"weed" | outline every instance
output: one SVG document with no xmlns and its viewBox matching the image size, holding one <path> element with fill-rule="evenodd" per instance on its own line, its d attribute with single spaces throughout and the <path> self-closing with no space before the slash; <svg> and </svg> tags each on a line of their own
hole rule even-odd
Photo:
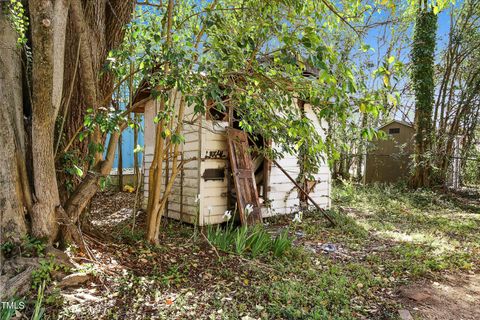
<svg viewBox="0 0 480 320">
<path fill-rule="evenodd" d="M 22 239 L 22 255 L 28 257 L 36 256 L 40 257 L 44 256 L 44 254 L 46 247 L 47 246 L 45 242 L 41 240 L 34 237 L 28 236 L 27 236 Z"/>
<path fill-rule="evenodd" d="M 14 319 L 16 312 L 17 309 L 24 309 L 26 305 L 25 299 L 20 299 L 16 297 L 13 297 L 7 301 L 3 301 L 0 305 L 0 319 L 3 320 L 7 320 Z"/>
<path fill-rule="evenodd" d="M 176 285 L 180 283 L 184 280 L 184 276 L 182 272 L 181 273 L 180 268 L 178 265 L 174 265 L 168 269 L 166 273 L 162 276 L 161 280 L 164 285 L 169 286 L 172 284 Z"/>
<path fill-rule="evenodd" d="M 21 239 L 21 243 L 16 243 L 10 240 L 6 241 L 1 244 L 0 249 L 6 258 L 10 258 L 16 255 L 27 257 L 43 257 L 45 252 L 46 246 L 45 242 L 37 238 L 27 235 Z"/>
<path fill-rule="evenodd" d="M 60 288 L 53 288 L 50 293 L 45 299 L 45 304 L 49 306 L 58 307 L 59 307 L 63 305 L 63 297 L 62 297 Z"/>
<path fill-rule="evenodd" d="M 4 256 L 8 258 L 12 256 L 14 251 L 15 245 L 12 241 L 7 241 L 3 243 L 2 243 L 0 247 L 1 251 Z"/>
<path fill-rule="evenodd" d="M 144 240 L 145 238 L 145 234 L 144 230 L 140 229 L 136 229 L 132 231 L 130 227 L 126 226 L 120 230 L 120 240 L 123 242 L 130 244 L 135 244 Z"/>
<path fill-rule="evenodd" d="M 32 288 L 39 288 L 42 284 L 47 285 L 52 282 L 51 272 L 61 270 L 66 271 L 66 267 L 57 264 L 54 260 L 52 256 L 49 260 L 45 259 L 40 261 L 40 265 L 37 269 L 32 272 Z"/>
<path fill-rule="evenodd" d="M 46 285 L 45 280 L 44 280 L 38 288 L 38 292 L 37 297 L 34 308 L 34 312 L 31 319 L 34 320 L 41 320 L 46 309 L 42 307 L 44 297 L 45 285 Z"/>
</svg>

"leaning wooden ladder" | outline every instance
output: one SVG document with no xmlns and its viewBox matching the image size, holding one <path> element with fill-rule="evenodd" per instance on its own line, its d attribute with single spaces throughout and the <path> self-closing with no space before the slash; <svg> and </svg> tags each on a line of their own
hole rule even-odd
<svg viewBox="0 0 480 320">
<path fill-rule="evenodd" d="M 253 164 L 248 152 L 248 136 L 244 131 L 232 128 L 227 128 L 227 134 L 230 162 L 236 191 L 241 223 L 244 224 L 252 224 L 261 223 L 262 221 L 259 199 L 255 180 Z M 271 160 L 287 177 L 307 198 L 328 221 L 334 226 L 335 224 L 333 220 L 327 213 L 325 209 L 321 208 L 307 192 L 274 160 Z M 245 212 L 245 208 L 248 204 L 252 204 L 252 212 Z"/>
</svg>

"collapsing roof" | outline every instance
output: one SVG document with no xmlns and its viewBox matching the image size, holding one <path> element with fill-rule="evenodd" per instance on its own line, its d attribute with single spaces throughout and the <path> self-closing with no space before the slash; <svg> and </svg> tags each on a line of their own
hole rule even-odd
<svg viewBox="0 0 480 320">
<path fill-rule="evenodd" d="M 135 93 L 132 101 L 133 105 L 139 104 L 133 108 L 132 112 L 137 113 L 145 113 L 145 103 L 151 95 L 152 91 L 151 85 L 145 77 L 140 83 L 138 88 Z M 292 60 L 295 60 L 298 68 L 302 71 L 302 75 L 307 78 L 318 78 L 319 70 L 309 64 L 310 63 L 304 62 L 300 63 L 298 59 L 292 55 Z M 262 64 L 268 64 L 273 63 L 273 56 L 267 56 L 257 60 Z"/>
</svg>

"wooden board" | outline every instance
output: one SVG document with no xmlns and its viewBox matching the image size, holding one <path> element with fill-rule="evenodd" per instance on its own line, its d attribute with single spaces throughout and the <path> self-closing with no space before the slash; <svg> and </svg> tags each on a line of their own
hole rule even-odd
<svg viewBox="0 0 480 320">
<path fill-rule="evenodd" d="M 249 225 L 261 223 L 262 221 L 260 206 L 255 180 L 252 162 L 248 149 L 248 137 L 245 132 L 237 129 L 227 128 L 228 145 L 230 161 L 231 165 L 234 183 L 237 196 L 237 201 L 242 225 L 248 224 Z M 249 204 L 253 206 L 253 211 L 247 216 L 244 208 Z"/>
</svg>

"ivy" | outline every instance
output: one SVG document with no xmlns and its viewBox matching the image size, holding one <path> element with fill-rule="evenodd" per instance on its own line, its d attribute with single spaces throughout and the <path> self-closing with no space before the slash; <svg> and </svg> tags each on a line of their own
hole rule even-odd
<svg viewBox="0 0 480 320">
<path fill-rule="evenodd" d="M 411 77 L 415 100 L 416 111 L 415 112 L 415 125 L 416 129 L 415 142 L 415 173 L 412 181 L 413 185 L 419 187 L 428 185 L 428 180 L 430 176 L 430 153 L 432 138 L 432 115 L 435 96 L 434 70 L 437 22 L 437 16 L 434 11 L 428 7 L 422 7 L 418 9 L 416 17 L 416 23 L 414 31 L 414 40 L 412 46 L 412 72 Z"/>
<path fill-rule="evenodd" d="M 437 16 L 430 10 L 420 10 L 417 16 L 412 51 L 412 83 L 415 96 L 416 107 L 424 111 L 426 116 L 430 115 L 434 101 L 434 57 L 436 42 Z M 427 121 L 430 119 L 423 119 Z"/>
<path fill-rule="evenodd" d="M 26 11 L 21 1 L 17 0 L 11 0 L 5 3 L 4 3 L 2 8 L 9 18 L 11 24 L 18 35 L 17 44 L 21 47 L 25 46 L 27 42 L 26 31 L 27 33 L 29 23 L 27 18 Z"/>
</svg>

